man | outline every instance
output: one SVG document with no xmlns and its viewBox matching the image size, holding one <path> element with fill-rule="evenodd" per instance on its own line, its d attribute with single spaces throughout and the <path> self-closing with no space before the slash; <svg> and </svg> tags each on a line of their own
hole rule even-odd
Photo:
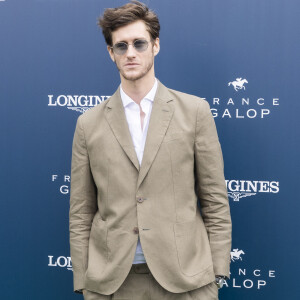
<svg viewBox="0 0 300 300">
<path fill-rule="evenodd" d="M 84 294 L 84 299 L 155 299 L 218 299 L 218 291 L 223 277 L 229 277 L 231 238 L 231 221 L 223 169 L 223 159 L 214 121 L 208 103 L 203 99 L 167 88 L 154 77 L 154 58 L 159 52 L 159 22 L 156 15 L 142 3 L 134 1 L 121 7 L 106 10 L 99 21 L 106 41 L 109 54 L 120 73 L 121 85 L 109 99 L 79 117 L 74 136 L 72 158 L 70 211 L 70 237 L 71 253 L 74 276 L 74 290 Z"/>
</svg>

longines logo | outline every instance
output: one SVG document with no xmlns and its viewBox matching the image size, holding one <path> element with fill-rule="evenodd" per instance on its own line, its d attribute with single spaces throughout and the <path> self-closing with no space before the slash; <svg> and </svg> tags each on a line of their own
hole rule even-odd
<svg viewBox="0 0 300 300">
<path fill-rule="evenodd" d="M 55 174 L 51 175 L 51 181 L 57 183 L 58 183 L 58 189 L 60 193 L 64 195 L 69 194 L 70 186 L 70 175 L 60 175 Z"/>
<path fill-rule="evenodd" d="M 259 118 L 263 119 L 270 116 L 272 108 L 280 105 L 278 97 L 267 97 L 269 98 L 253 96 L 250 97 L 246 89 L 251 86 L 247 79 L 239 77 L 234 80 L 228 83 L 227 85 L 230 90 L 228 90 L 229 94 L 233 92 L 232 97 L 214 97 L 208 100 L 211 105 L 211 110 L 213 117 L 217 118 L 228 119 L 252 119 Z"/>
<path fill-rule="evenodd" d="M 259 290 L 264 287 L 268 284 L 269 280 L 275 278 L 275 270 L 266 268 L 265 267 L 245 268 L 244 265 L 247 264 L 246 259 L 243 259 L 246 255 L 244 251 L 237 248 L 231 251 L 231 261 L 234 262 L 231 266 L 230 279 L 224 284 L 228 287 L 239 288 L 243 288 L 248 289 L 255 288 Z"/>
<path fill-rule="evenodd" d="M 68 270 L 73 271 L 72 266 L 71 257 L 60 256 L 56 258 L 53 257 L 55 256 L 48 255 L 48 265 L 49 267 L 53 267 L 66 268 Z"/>
<path fill-rule="evenodd" d="M 234 202 L 236 202 L 240 201 L 240 199 L 251 196 L 255 195 L 258 193 L 278 193 L 279 191 L 279 182 L 277 181 L 263 181 L 237 180 L 225 180 L 228 192 L 228 197 L 232 198 Z"/>
<path fill-rule="evenodd" d="M 48 106 L 68 107 L 66 108 L 82 113 L 83 113 L 88 110 L 102 102 L 108 99 L 111 96 L 81 95 L 59 95 L 55 97 L 53 96 L 55 95 L 48 95 Z"/>
</svg>

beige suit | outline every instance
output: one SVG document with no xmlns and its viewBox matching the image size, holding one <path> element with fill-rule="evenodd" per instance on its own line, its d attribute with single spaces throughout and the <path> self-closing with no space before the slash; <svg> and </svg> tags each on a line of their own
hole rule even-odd
<svg viewBox="0 0 300 300">
<path fill-rule="evenodd" d="M 72 157 L 70 213 L 70 237 L 71 255 L 74 274 L 74 291 L 85 289 L 105 295 L 113 294 L 125 280 L 132 265 L 139 236 L 146 261 L 154 277 L 162 287 L 173 293 L 180 293 L 201 287 L 213 281 L 215 274 L 229 276 L 231 240 L 231 220 L 223 170 L 223 159 L 215 125 L 208 103 L 203 99 L 169 89 L 159 82 L 157 93 L 154 99 L 142 164 L 140 168 L 129 131 L 119 89 L 109 99 L 83 114 L 78 119 L 74 137 Z M 197 197 L 200 203 L 200 212 L 197 206 Z"/>
</svg>

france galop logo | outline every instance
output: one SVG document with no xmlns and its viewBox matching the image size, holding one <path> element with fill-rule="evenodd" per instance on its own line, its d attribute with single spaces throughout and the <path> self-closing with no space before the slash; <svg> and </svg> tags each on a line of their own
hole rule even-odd
<svg viewBox="0 0 300 300">
<path fill-rule="evenodd" d="M 239 250 L 238 248 L 236 249 L 232 249 L 234 250 L 230 252 L 231 260 L 232 261 L 242 260 L 241 254 L 242 255 L 244 255 L 245 254 L 243 250 Z"/>
<path fill-rule="evenodd" d="M 238 90 L 244 89 L 245 91 L 245 87 L 244 84 L 249 82 L 245 79 L 240 78 L 236 78 L 236 80 L 228 83 L 228 86 L 232 85 L 235 90 L 236 91 L 240 91 Z"/>
</svg>

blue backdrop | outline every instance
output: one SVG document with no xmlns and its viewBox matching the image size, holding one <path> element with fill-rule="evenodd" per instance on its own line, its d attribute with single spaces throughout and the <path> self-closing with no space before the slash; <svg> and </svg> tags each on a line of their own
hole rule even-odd
<svg viewBox="0 0 300 300">
<path fill-rule="evenodd" d="M 299 38 L 300 14 L 300 1 L 287 0 L 200 0 L 171 1 L 148 0 L 147 4 L 158 13 L 161 24 L 161 51 L 156 60 L 156 76 L 168 87 L 206 98 L 214 115 L 224 156 L 225 172 L 233 224 L 231 278 L 220 292 L 220 300 L 299 299 L 298 272 L 300 267 L 298 222 L 300 206 L 298 196 L 299 172 L 299 112 L 300 42 Z M 70 260 L 68 222 L 70 174 L 72 141 L 77 117 L 87 109 L 112 95 L 119 83 L 118 72 L 108 56 L 101 32 L 97 25 L 97 18 L 105 8 L 118 6 L 127 2 L 119 0 L 0 0 L 0 43 L 1 155 L 1 208 L 0 212 L 1 260 L 1 299 L 19 299 L 50 300 L 82 299 L 82 295 L 73 294 L 72 273 Z"/>
</svg>

